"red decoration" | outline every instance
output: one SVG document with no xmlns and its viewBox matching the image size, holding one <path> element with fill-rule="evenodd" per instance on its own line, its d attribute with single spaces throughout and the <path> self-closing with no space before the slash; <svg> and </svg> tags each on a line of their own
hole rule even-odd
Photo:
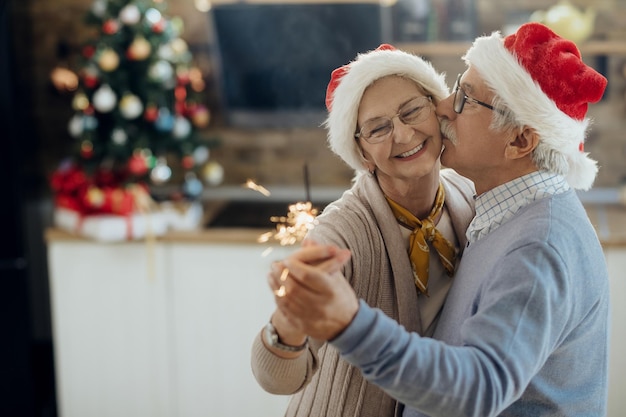
<svg viewBox="0 0 626 417">
<path fill-rule="evenodd" d="M 90 59 L 94 56 L 96 49 L 93 45 L 87 45 L 82 48 L 82 54 L 85 58 Z"/>
<path fill-rule="evenodd" d="M 154 105 L 148 105 L 145 110 L 144 115 L 144 119 L 149 122 L 154 122 L 157 120 L 158 116 L 158 108 Z"/>
<path fill-rule="evenodd" d="M 181 162 L 183 167 L 186 169 L 191 169 L 194 167 L 195 163 L 193 156 L 189 155 L 187 155 L 183 157 Z"/>
<path fill-rule="evenodd" d="M 128 169 L 131 174 L 138 176 L 144 175 L 148 170 L 148 166 L 147 161 L 144 155 L 140 152 L 135 152 L 128 162 Z"/>
<path fill-rule="evenodd" d="M 81 144 L 80 152 L 81 156 L 85 159 L 90 159 L 93 155 L 93 144 L 89 141 L 83 141 Z"/>
<path fill-rule="evenodd" d="M 152 28 L 153 32 L 158 34 L 162 33 L 165 29 L 166 23 L 165 19 L 162 19 L 152 25 Z"/>
<path fill-rule="evenodd" d="M 103 23 L 102 29 L 103 33 L 107 34 L 108 35 L 112 35 L 118 32 L 119 28 L 119 23 L 114 19 L 109 19 Z"/>
</svg>

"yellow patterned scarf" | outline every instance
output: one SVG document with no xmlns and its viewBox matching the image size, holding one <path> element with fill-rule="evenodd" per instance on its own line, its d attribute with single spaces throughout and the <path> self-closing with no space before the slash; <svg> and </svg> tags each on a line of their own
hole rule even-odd
<svg viewBox="0 0 626 417">
<path fill-rule="evenodd" d="M 439 215 L 443 208 L 445 197 L 445 192 L 442 184 L 440 184 L 436 195 L 434 206 L 429 215 L 426 219 L 420 220 L 405 208 L 389 198 L 387 200 L 396 218 L 400 224 L 413 229 L 410 237 L 409 254 L 411 262 L 416 286 L 421 293 L 428 295 L 429 247 L 427 242 L 432 242 L 447 273 L 450 277 L 454 274 L 456 253 L 454 246 L 435 228 L 434 221 Z"/>
</svg>

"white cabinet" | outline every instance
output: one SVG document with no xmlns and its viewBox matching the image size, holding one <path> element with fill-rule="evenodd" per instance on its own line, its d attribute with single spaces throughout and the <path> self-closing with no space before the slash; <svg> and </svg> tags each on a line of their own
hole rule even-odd
<svg viewBox="0 0 626 417">
<path fill-rule="evenodd" d="M 259 388 L 250 371 L 250 351 L 252 340 L 271 314 L 273 303 L 265 278 L 270 260 L 261 255 L 265 247 L 254 243 L 242 244 L 159 242 L 152 245 L 145 242 L 107 244 L 82 240 L 48 238 L 48 248 L 59 415 L 63 417 L 178 417 L 244 415 L 281 416 L 289 398 L 269 395 Z"/>
<path fill-rule="evenodd" d="M 262 256 L 266 246 L 254 243 L 162 241 L 152 245 L 142 242 L 108 244 L 76 239 L 48 238 L 58 404 L 60 417 L 119 417 L 282 416 L 289 398 L 268 394 L 258 387 L 250 369 L 250 351 L 252 340 L 267 320 L 273 309 L 273 299 L 265 282 L 270 259 L 285 256 L 289 249 L 276 247 L 272 256 Z M 626 407 L 626 397 L 623 393 L 626 382 L 626 306 L 619 297 L 626 292 L 626 247 L 605 247 L 611 283 L 611 324 L 609 417 L 621 417 Z"/>
<path fill-rule="evenodd" d="M 624 394 L 626 387 L 626 306 L 622 298 L 626 293 L 626 247 L 606 247 L 605 252 L 609 271 L 611 302 L 611 338 L 609 362 L 609 390 L 608 417 L 622 417 L 626 408 L 626 398 Z"/>
</svg>

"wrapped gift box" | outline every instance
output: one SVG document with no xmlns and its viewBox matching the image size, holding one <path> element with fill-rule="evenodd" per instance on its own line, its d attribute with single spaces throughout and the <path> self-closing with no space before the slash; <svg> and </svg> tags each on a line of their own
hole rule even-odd
<svg viewBox="0 0 626 417">
<path fill-rule="evenodd" d="M 73 234 L 100 241 L 106 241 L 111 242 L 141 239 L 151 236 L 162 236 L 168 229 L 168 215 L 159 211 L 151 212 L 147 214 L 134 213 L 126 216 L 106 214 L 83 215 L 76 211 L 61 207 L 56 207 L 54 211 L 53 220 L 56 226 Z"/>
<path fill-rule="evenodd" d="M 193 230 L 202 226 L 204 212 L 202 204 L 196 201 L 192 202 L 176 202 L 166 201 L 160 203 L 159 206 L 161 211 L 165 217 L 169 229 L 174 230 Z"/>
</svg>

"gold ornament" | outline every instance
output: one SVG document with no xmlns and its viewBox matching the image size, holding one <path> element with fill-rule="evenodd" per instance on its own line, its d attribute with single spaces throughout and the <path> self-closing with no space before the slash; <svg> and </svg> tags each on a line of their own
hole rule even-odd
<svg viewBox="0 0 626 417">
<path fill-rule="evenodd" d="M 106 48 L 101 54 L 98 61 L 98 64 L 103 71 L 109 72 L 114 70 L 118 67 L 119 63 L 119 57 L 117 53 L 111 48 Z"/>
<path fill-rule="evenodd" d="M 139 61 L 144 60 L 150 55 L 152 49 L 150 43 L 142 36 L 137 36 L 133 41 L 129 47 L 128 52 L 130 60 L 131 59 Z"/>
</svg>

